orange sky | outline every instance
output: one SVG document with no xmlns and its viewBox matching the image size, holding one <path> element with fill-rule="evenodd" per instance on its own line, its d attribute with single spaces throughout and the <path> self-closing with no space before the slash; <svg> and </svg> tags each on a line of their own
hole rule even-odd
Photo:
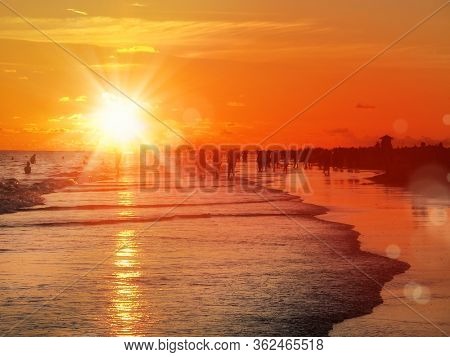
<svg viewBox="0 0 450 357">
<path fill-rule="evenodd" d="M 52 38 L 73 52 L 93 69 L 116 85 L 180 134 L 195 143 L 258 143 L 290 118 L 446 1 L 429 0 L 370 1 L 366 0 L 327 1 L 273 0 L 236 1 L 193 1 L 117 0 L 113 1 L 69 0 L 50 1 L 8 0 L 9 4 Z M 309 143 L 316 146 L 353 145 L 372 145 L 378 136 L 389 132 L 399 144 L 408 144 L 418 140 L 441 140 L 450 145 L 450 6 L 447 7 L 381 57 L 270 139 L 270 143 Z M 100 137 L 95 124 L 104 92 L 114 93 L 113 89 L 22 20 L 0 5 L 0 149 L 92 149 Z M 181 141 L 143 111 L 138 116 L 146 125 L 145 140 L 160 143 Z"/>
</svg>

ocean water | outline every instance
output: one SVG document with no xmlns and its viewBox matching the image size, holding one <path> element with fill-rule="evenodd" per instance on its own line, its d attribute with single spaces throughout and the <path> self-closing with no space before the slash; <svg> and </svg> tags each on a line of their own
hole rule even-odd
<svg viewBox="0 0 450 357">
<path fill-rule="evenodd" d="M 140 190 L 137 162 L 131 157 L 124 157 L 120 176 L 113 176 L 114 156 L 94 154 L 84 166 L 85 153 L 39 153 L 30 178 L 22 174 L 23 163 L 32 153 L 0 153 L 0 177 L 14 177 L 29 183 L 51 177 L 72 177 L 76 171 L 99 171 L 106 175 L 103 179 L 69 187 L 46 196 L 46 205 L 0 216 L 0 334 L 16 336 L 111 336 L 126 335 L 149 336 L 210 335 L 323 336 L 350 321 L 353 325 L 342 326 L 341 334 L 370 334 L 380 326 L 373 322 L 363 330 L 357 321 L 387 303 L 381 286 L 395 283 L 409 265 L 388 257 L 393 255 L 366 242 L 366 231 L 361 236 L 348 224 L 353 224 L 374 233 L 382 226 L 384 208 L 378 212 L 379 225 L 331 222 L 323 207 L 301 201 L 300 194 L 309 202 L 329 206 L 344 217 L 346 208 L 340 204 L 344 195 L 348 204 L 362 196 L 354 187 L 363 187 L 373 199 L 383 201 L 388 194 L 377 185 L 360 185 L 361 177 L 332 178 L 329 185 L 315 169 L 307 174 L 313 193 L 300 192 L 298 187 L 281 188 L 287 176 L 280 173 L 258 175 L 240 165 L 237 180 L 226 180 L 224 172 L 211 188 L 196 177 L 192 182 L 183 177 L 183 187 L 168 175 L 163 188 L 156 190 Z M 396 207 L 411 199 L 403 192 L 390 202 Z M 414 266 L 400 243 L 400 259 Z M 408 336 L 410 324 L 402 324 L 400 331 Z M 432 284 L 422 280 L 420 285 L 434 291 Z M 417 297 L 416 286 L 412 285 L 413 296 Z"/>
</svg>

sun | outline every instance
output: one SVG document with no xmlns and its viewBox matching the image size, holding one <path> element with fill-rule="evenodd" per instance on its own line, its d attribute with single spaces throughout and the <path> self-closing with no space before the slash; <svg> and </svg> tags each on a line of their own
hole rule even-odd
<svg viewBox="0 0 450 357">
<path fill-rule="evenodd" d="M 96 115 L 97 121 L 96 126 L 99 131 L 103 141 L 110 145 L 118 145 L 122 146 L 137 141 L 143 132 L 143 124 L 138 115 L 138 109 L 135 103 L 128 99 L 109 93 L 103 93 L 102 98 L 102 107 Z"/>
</svg>

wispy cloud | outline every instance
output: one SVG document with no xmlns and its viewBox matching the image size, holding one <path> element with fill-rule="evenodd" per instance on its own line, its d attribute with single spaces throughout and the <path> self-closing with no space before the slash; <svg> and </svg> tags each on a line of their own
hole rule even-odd
<svg viewBox="0 0 450 357">
<path fill-rule="evenodd" d="M 87 100 L 87 96 L 83 95 L 79 96 L 75 98 L 75 102 L 86 102 Z"/>
<path fill-rule="evenodd" d="M 77 122 L 81 120 L 85 119 L 85 115 L 82 113 L 73 113 L 71 114 L 63 115 L 56 117 L 52 117 L 48 119 L 48 122 L 55 122 L 53 123 L 68 121 Z M 31 125 L 30 123 L 30 126 L 35 126 L 35 124 Z"/>
<path fill-rule="evenodd" d="M 74 98 L 69 98 L 71 97 L 67 96 L 60 97 L 58 101 L 62 103 L 65 103 L 73 101 L 76 102 L 80 103 L 81 102 L 86 102 L 87 100 L 87 96 L 83 95 L 81 95 Z"/>
<path fill-rule="evenodd" d="M 18 71 L 15 69 L 4 69 L 4 72 L 7 73 L 15 73 Z"/>
<path fill-rule="evenodd" d="M 147 46 L 131 46 L 133 47 L 121 48 L 117 49 L 117 52 L 120 53 L 156 53 L 160 52 L 153 47 Z"/>
<path fill-rule="evenodd" d="M 79 15 L 87 16 L 88 14 L 87 12 L 71 8 L 69 8 L 65 10 Z"/>
<path fill-rule="evenodd" d="M 73 114 L 72 114 L 66 117 L 66 119 L 74 121 L 80 120 L 84 118 L 84 114 L 80 113 L 75 113 Z"/>
<path fill-rule="evenodd" d="M 147 7 L 147 5 L 142 3 L 136 2 L 131 4 L 130 5 L 130 6 L 137 7 Z"/>
<path fill-rule="evenodd" d="M 227 106 L 232 107 L 244 107 L 245 105 L 245 103 L 237 101 L 229 101 L 228 103 L 227 101 Z"/>
<path fill-rule="evenodd" d="M 374 105 L 362 103 L 357 103 L 355 107 L 358 109 L 375 109 L 376 107 Z"/>
<path fill-rule="evenodd" d="M 152 53 L 166 49 L 170 49 L 171 54 L 186 57 L 204 57 L 210 55 L 216 57 L 217 49 L 224 49 L 223 57 L 240 57 L 244 54 L 248 57 L 264 60 L 266 56 L 274 55 L 279 56 L 287 46 L 287 42 L 295 39 L 296 43 L 295 51 L 302 51 L 302 47 L 311 42 L 310 33 L 325 29 L 317 23 L 309 20 L 292 22 L 274 21 L 203 21 L 169 20 L 156 21 L 139 18 L 122 18 L 83 16 L 68 19 L 50 18 L 31 18 L 30 21 L 44 31 L 56 41 L 61 43 L 82 44 L 90 44 L 118 48 L 118 52 L 127 53 L 145 52 Z M 0 38 L 36 41 L 36 34 L 34 29 L 25 27 L 19 18 L 3 17 L 0 32 Z M 137 43 L 144 44 L 149 43 L 153 46 L 139 45 L 133 45 Z"/>
</svg>

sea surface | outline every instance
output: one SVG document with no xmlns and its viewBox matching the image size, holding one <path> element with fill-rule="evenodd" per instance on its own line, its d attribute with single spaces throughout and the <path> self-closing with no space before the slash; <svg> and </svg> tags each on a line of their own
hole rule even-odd
<svg viewBox="0 0 450 357">
<path fill-rule="evenodd" d="M 402 189 L 370 184 L 366 179 L 371 173 L 333 172 L 329 178 L 314 170 L 256 174 L 252 158 L 249 164 L 239 163 L 236 179 L 226 180 L 224 168 L 218 180 L 209 181 L 201 176 L 167 170 L 159 180 L 149 174 L 147 189 L 140 188 L 138 163 L 134 155 L 123 156 L 119 176 L 114 173 L 115 156 L 108 154 L 65 153 L 57 152 L 37 153 L 37 162 L 29 176 L 23 174 L 23 165 L 33 153 L 24 152 L 0 152 L 0 178 L 15 178 L 28 185 L 51 177 L 64 178 L 81 171 L 103 173 L 104 179 L 71 186 L 45 196 L 46 204 L 0 216 L 0 335 L 21 336 L 301 336 L 348 335 L 438 335 L 449 332 L 449 248 L 448 197 L 424 198 Z"/>
</svg>

